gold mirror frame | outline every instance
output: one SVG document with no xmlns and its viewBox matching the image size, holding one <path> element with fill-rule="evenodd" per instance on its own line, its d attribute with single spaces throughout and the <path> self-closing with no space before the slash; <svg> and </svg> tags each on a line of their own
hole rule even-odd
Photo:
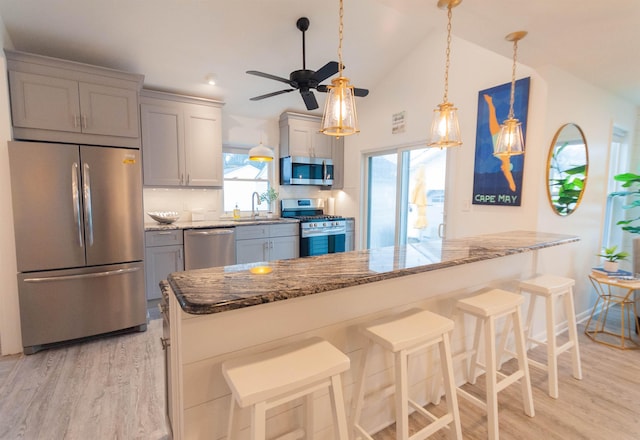
<svg viewBox="0 0 640 440">
<path fill-rule="evenodd" d="M 585 191 L 587 182 L 589 158 L 586 138 L 581 128 L 573 123 L 566 123 L 557 130 L 550 147 L 547 159 L 546 176 L 546 189 L 549 203 L 555 213 L 560 216 L 567 216 L 574 212 L 579 206 Z M 581 157 L 584 151 L 584 158 Z"/>
</svg>

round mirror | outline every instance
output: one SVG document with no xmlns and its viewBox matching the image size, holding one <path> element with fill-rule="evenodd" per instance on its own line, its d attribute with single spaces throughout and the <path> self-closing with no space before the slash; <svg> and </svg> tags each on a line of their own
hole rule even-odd
<svg viewBox="0 0 640 440">
<path fill-rule="evenodd" d="M 554 212 L 561 216 L 569 215 L 577 209 L 585 190 L 588 172 L 588 155 L 586 139 L 580 127 L 572 123 L 562 125 L 556 133 L 550 147 L 547 163 L 547 192 L 549 201 Z"/>
</svg>

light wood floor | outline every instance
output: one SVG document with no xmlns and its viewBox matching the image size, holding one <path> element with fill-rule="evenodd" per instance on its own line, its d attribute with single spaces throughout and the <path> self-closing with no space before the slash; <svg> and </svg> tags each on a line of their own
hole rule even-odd
<svg viewBox="0 0 640 440">
<path fill-rule="evenodd" d="M 75 440 L 132 439 L 151 440 L 168 439 L 164 413 L 164 396 L 163 355 L 159 339 L 161 335 L 161 320 L 151 320 L 146 332 L 116 336 L 44 351 L 28 356 L 0 357 L 0 385 L 0 439 L 55 440 L 64 439 Z"/>
<path fill-rule="evenodd" d="M 168 439 L 164 416 L 163 354 L 160 346 L 161 320 L 151 320 L 147 332 L 112 337 L 41 352 L 30 356 L 0 357 L 0 439 L 57 440 L 147 439 L 151 440 Z M 584 379 L 579 381 L 572 378 L 569 353 L 560 357 L 560 397 L 557 401 L 547 396 L 547 383 L 544 373 L 531 369 L 536 416 L 531 419 L 523 413 L 519 386 L 512 386 L 500 393 L 499 414 L 501 439 L 536 440 L 636 440 L 640 439 L 640 351 L 623 351 L 595 343 L 585 336 L 579 327 Z M 486 439 L 486 416 L 479 410 L 460 398 L 463 432 L 464 439 Z M 373 436 L 377 440 L 394 440 L 394 425 Z M 485 384 L 481 376 L 476 386 L 464 385 L 468 389 L 480 391 Z M 447 439 L 443 431 L 431 438 Z M 420 428 L 422 421 L 415 418 L 411 423 Z M 539 349 L 533 349 L 530 355 L 539 357 Z M 505 370 L 513 369 L 513 363 L 506 363 Z"/>
</svg>

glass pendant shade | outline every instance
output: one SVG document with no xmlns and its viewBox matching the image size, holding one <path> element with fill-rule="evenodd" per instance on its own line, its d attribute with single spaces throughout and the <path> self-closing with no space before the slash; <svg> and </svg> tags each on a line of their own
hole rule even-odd
<svg viewBox="0 0 640 440">
<path fill-rule="evenodd" d="M 524 141 L 521 124 L 518 119 L 513 118 L 509 118 L 504 121 L 500 128 L 500 131 L 494 147 L 494 155 L 495 157 L 519 155 L 524 153 Z"/>
<path fill-rule="evenodd" d="M 266 162 L 274 160 L 274 152 L 269 148 L 260 143 L 260 144 L 254 147 L 249 150 L 249 160 L 254 161 Z"/>
<path fill-rule="evenodd" d="M 327 87 L 328 91 L 325 107 L 320 130 L 323 134 L 339 137 L 354 134 L 359 132 L 353 87 L 349 85 L 349 79 L 341 76 L 331 81 L 332 85 Z"/>
<path fill-rule="evenodd" d="M 445 148 L 459 146 L 462 144 L 457 114 L 457 110 L 451 103 L 445 102 L 437 106 L 434 112 L 434 116 L 431 127 L 430 135 L 430 139 L 427 145 L 431 147 Z"/>
</svg>

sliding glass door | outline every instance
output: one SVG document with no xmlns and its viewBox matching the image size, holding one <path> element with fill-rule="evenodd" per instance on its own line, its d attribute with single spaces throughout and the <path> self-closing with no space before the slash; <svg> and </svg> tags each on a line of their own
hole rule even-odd
<svg viewBox="0 0 640 440">
<path fill-rule="evenodd" d="M 371 249 L 398 244 L 417 243 L 427 243 L 438 246 L 444 235 L 444 210 L 446 167 L 446 150 L 406 147 L 373 154 L 367 155 L 367 248 Z"/>
</svg>

